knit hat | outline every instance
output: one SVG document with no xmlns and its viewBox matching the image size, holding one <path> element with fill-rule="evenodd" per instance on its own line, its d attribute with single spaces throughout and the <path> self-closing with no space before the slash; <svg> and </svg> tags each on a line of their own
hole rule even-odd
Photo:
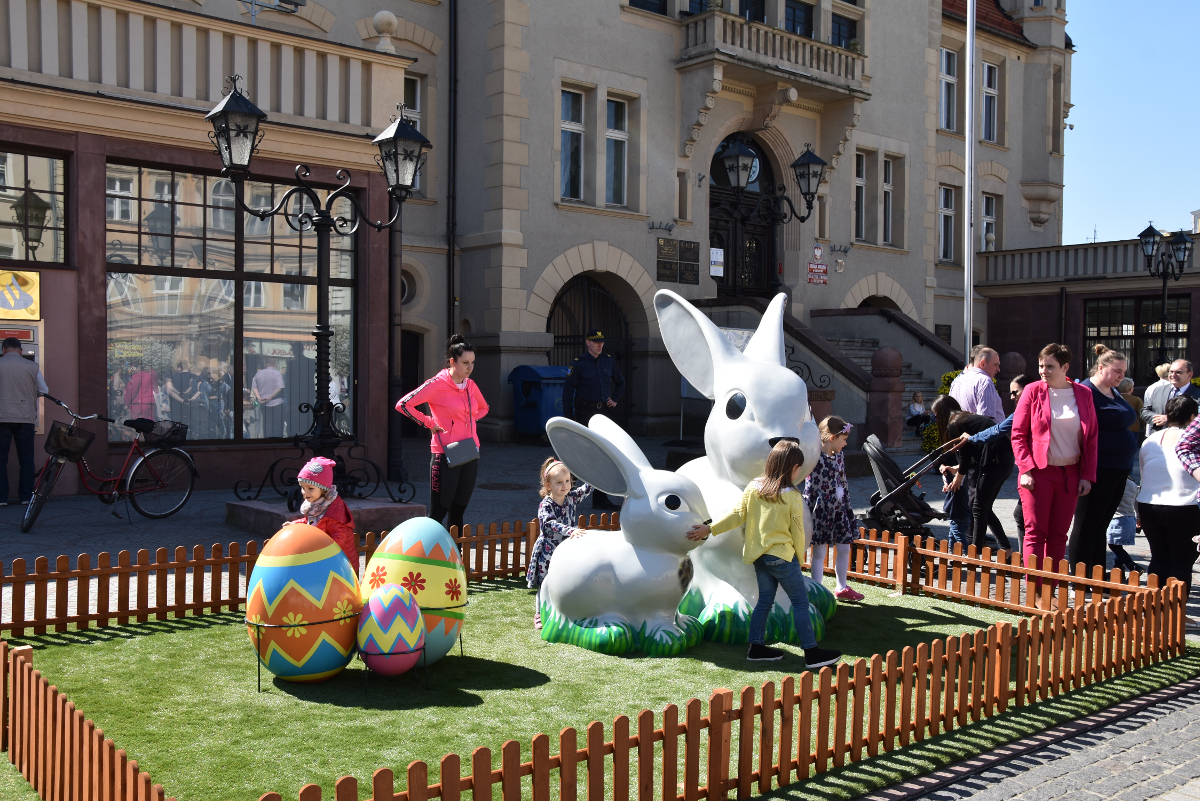
<svg viewBox="0 0 1200 801">
<path fill-rule="evenodd" d="M 302 468 L 297 477 L 297 482 L 326 490 L 330 489 L 333 485 L 333 474 L 336 463 L 331 459 L 324 457 L 314 457 Z"/>
</svg>

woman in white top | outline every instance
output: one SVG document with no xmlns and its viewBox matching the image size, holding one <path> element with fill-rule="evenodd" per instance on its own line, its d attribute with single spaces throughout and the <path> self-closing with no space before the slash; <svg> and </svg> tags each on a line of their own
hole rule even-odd
<svg viewBox="0 0 1200 801">
<path fill-rule="evenodd" d="M 1176 445 L 1185 428 L 1199 412 L 1196 400 L 1186 396 L 1177 396 L 1166 403 L 1167 427 L 1149 435 L 1140 449 L 1141 487 L 1137 500 L 1142 529 L 1151 547 L 1151 559 L 1148 572 L 1158 577 L 1159 586 L 1164 586 L 1171 577 L 1184 581 L 1190 591 L 1192 568 L 1198 557 L 1197 544 L 1192 540 L 1200 531 L 1200 508 L 1197 504 L 1197 494 L 1200 484 L 1181 463 L 1176 453 Z"/>
</svg>

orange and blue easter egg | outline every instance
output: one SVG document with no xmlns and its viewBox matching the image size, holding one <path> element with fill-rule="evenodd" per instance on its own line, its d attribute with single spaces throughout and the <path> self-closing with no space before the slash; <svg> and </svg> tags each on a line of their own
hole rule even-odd
<svg viewBox="0 0 1200 801">
<path fill-rule="evenodd" d="M 460 636 L 465 616 L 467 588 L 466 574 L 457 546 L 447 530 L 436 521 L 423 517 L 406 520 L 390 532 L 384 539 L 367 564 L 364 591 L 368 599 L 385 584 L 399 584 L 411 593 L 421 609 L 425 626 L 425 664 L 433 664 L 448 653 Z"/>
<path fill-rule="evenodd" d="M 314 682 L 330 678 L 347 666 L 355 650 L 358 619 L 362 604 L 357 576 L 341 548 L 321 530 L 306 524 L 298 523 L 285 526 L 266 543 L 250 576 L 247 589 L 246 622 L 251 642 L 265 668 L 281 679 L 298 682 Z"/>
<path fill-rule="evenodd" d="M 384 584 L 371 594 L 360 615 L 357 638 L 358 649 L 367 667 L 383 675 L 394 676 L 404 673 L 419 661 L 425 640 L 425 626 L 420 609 L 411 593 L 398 584 Z"/>
</svg>

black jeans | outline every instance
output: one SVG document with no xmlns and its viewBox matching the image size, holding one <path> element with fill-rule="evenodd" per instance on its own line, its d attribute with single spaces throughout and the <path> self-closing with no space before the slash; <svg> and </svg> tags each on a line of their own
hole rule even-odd
<svg viewBox="0 0 1200 801">
<path fill-rule="evenodd" d="M 993 505 L 1004 484 L 1012 473 L 1014 465 L 1011 461 L 1005 459 L 968 470 L 966 481 L 971 513 L 970 543 L 975 545 L 978 554 L 986 544 L 987 529 L 990 527 L 1001 548 L 1011 550 L 1011 545 L 1000 522 L 992 510 Z"/>
<path fill-rule="evenodd" d="M 449 511 L 449 519 L 445 527 L 458 526 L 461 535 L 465 510 L 471 498 L 477 477 L 479 460 L 475 459 L 455 467 L 447 466 L 443 453 L 433 453 L 431 457 L 430 476 L 430 509 L 427 516 L 441 523 Z"/>
<path fill-rule="evenodd" d="M 574 420 L 586 426 L 593 416 L 599 415 L 611 418 L 612 410 L 603 402 L 589 401 L 576 397 L 574 401 Z M 617 506 L 618 502 L 613 501 L 608 495 L 597 489 L 593 489 L 592 502 L 594 509 L 612 508 Z"/>
<path fill-rule="evenodd" d="M 19 468 L 19 501 L 24 505 L 32 496 L 34 485 L 34 441 L 35 425 L 28 423 L 0 423 L 0 493 L 0 500 L 7 501 L 11 498 L 8 474 L 8 455 L 11 443 L 15 442 Z"/>
<path fill-rule="evenodd" d="M 1072 573 L 1079 562 L 1085 563 L 1088 577 L 1096 564 L 1105 569 L 1107 562 L 1107 529 L 1123 497 L 1130 470 L 1097 467 L 1097 478 L 1088 494 L 1078 499 L 1068 547 L 1068 558 Z"/>
<path fill-rule="evenodd" d="M 1143 532 L 1151 548 L 1151 559 L 1148 572 L 1158 577 L 1160 587 L 1165 586 L 1167 579 L 1172 577 L 1184 582 L 1190 592 L 1193 565 L 1196 561 L 1199 553 L 1192 538 L 1200 533 L 1200 508 L 1195 505 L 1174 506 L 1138 503 L 1138 510 Z"/>
</svg>

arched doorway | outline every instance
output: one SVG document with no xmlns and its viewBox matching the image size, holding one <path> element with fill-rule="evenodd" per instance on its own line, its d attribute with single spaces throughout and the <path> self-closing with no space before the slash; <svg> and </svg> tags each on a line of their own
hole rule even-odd
<svg viewBox="0 0 1200 801">
<path fill-rule="evenodd" d="M 718 296 L 769 296 L 771 272 L 775 264 L 775 226 L 758 218 L 743 220 L 739 208 L 749 211 L 759 199 L 762 190 L 774 184 L 773 172 L 763 147 L 749 135 L 736 133 L 722 141 L 715 154 L 709 168 L 710 247 L 723 249 L 725 253 L 725 276 L 716 278 Z M 736 139 L 755 152 L 756 159 L 751 170 L 750 181 L 740 198 L 735 190 L 731 188 L 726 171 L 720 157 L 723 147 Z"/>
<path fill-rule="evenodd" d="M 626 392 L 623 400 L 617 407 L 617 420 L 624 428 L 628 428 L 632 394 L 629 392 L 631 340 L 627 318 L 616 298 L 590 275 L 580 274 L 568 281 L 556 296 L 547 319 L 547 332 L 554 334 L 554 344 L 549 356 L 549 365 L 569 366 L 574 358 L 585 351 L 585 338 L 588 331 L 598 329 L 605 334 L 605 352 L 614 358 L 626 381 Z"/>
</svg>

